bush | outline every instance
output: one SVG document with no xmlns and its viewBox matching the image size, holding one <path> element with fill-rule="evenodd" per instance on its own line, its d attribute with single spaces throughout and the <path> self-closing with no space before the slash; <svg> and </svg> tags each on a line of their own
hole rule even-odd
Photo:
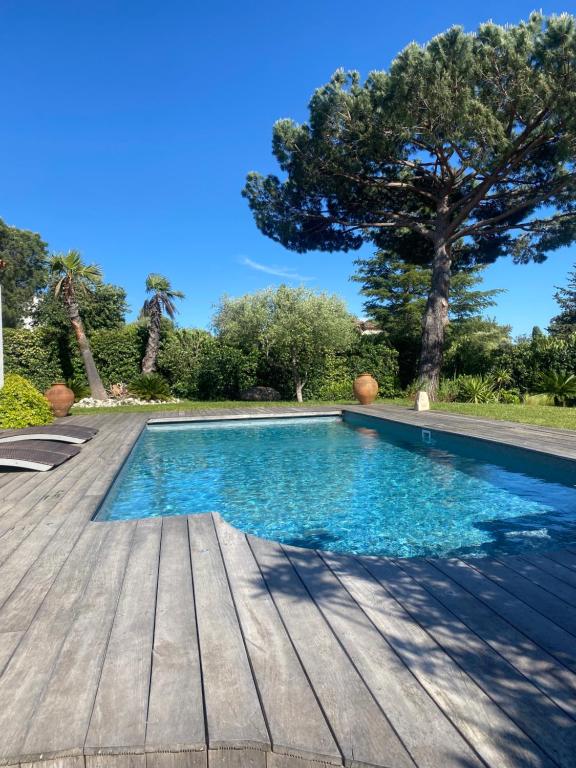
<svg viewBox="0 0 576 768">
<path fill-rule="evenodd" d="M 458 383 L 458 389 L 457 400 L 461 402 L 482 403 L 494 402 L 496 400 L 495 387 L 494 383 L 492 379 L 479 376 L 461 376 L 456 380 Z"/>
<path fill-rule="evenodd" d="M 133 379 L 129 386 L 129 393 L 143 400 L 152 401 L 165 401 L 171 398 L 171 394 L 168 384 L 163 377 L 156 373 L 149 374 L 140 374 Z"/>
<path fill-rule="evenodd" d="M 442 379 L 439 385 L 436 399 L 441 402 L 452 402 L 458 399 L 460 385 L 458 379 Z"/>
<path fill-rule="evenodd" d="M 196 329 L 176 329 L 165 336 L 161 343 L 157 362 L 159 373 L 165 377 L 170 384 L 171 390 L 177 397 L 192 399 L 198 398 L 199 392 L 199 382 L 204 360 L 214 340 L 207 331 Z"/>
<path fill-rule="evenodd" d="M 518 404 L 522 402 L 521 394 L 518 389 L 503 389 L 496 392 L 498 401 L 504 404 Z"/>
<path fill-rule="evenodd" d="M 4 342 L 4 360 L 7 373 L 19 375 L 26 378 L 41 391 L 48 389 L 54 382 L 61 381 L 65 378 L 61 360 L 61 351 L 57 335 L 48 329 L 40 328 L 32 330 L 22 328 L 16 329 L 5 328 L 3 336 Z"/>
<path fill-rule="evenodd" d="M 49 402 L 33 385 L 20 375 L 14 374 L 8 374 L 5 378 L 4 386 L 0 391 L 0 429 L 13 429 L 48 424 L 53 421 L 53 415 Z"/>
</svg>

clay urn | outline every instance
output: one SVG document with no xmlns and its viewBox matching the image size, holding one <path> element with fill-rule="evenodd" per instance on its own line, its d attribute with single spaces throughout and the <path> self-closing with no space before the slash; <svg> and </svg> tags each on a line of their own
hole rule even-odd
<svg viewBox="0 0 576 768">
<path fill-rule="evenodd" d="M 59 417 L 67 416 L 74 402 L 75 398 L 74 392 L 62 382 L 58 382 L 54 384 L 44 393 L 51 406 L 54 416 Z"/>
<path fill-rule="evenodd" d="M 367 405 L 373 403 L 377 396 L 379 387 L 378 382 L 368 373 L 362 373 L 354 380 L 353 387 L 354 394 L 358 401 L 363 405 Z"/>
</svg>

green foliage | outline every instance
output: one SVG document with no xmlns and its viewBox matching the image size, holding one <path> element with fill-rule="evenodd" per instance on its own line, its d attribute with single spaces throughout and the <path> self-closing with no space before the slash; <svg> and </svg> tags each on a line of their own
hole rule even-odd
<svg viewBox="0 0 576 768">
<path fill-rule="evenodd" d="M 373 257 L 356 261 L 358 272 L 352 279 L 362 284 L 361 293 L 368 298 L 364 305 L 368 315 L 373 318 L 399 355 L 400 379 L 403 386 L 414 379 L 417 373 L 423 317 L 432 280 L 432 271 L 430 267 L 404 262 L 380 249 Z M 454 273 L 451 280 L 449 313 L 452 343 L 461 325 L 467 326 L 471 320 L 480 320 L 479 315 L 487 308 L 495 304 L 494 298 L 501 290 L 480 291 L 475 288 L 481 281 L 481 267 L 468 267 Z M 464 368 L 459 372 L 472 372 Z"/>
<path fill-rule="evenodd" d="M 66 380 L 66 386 L 74 392 L 75 402 L 89 396 L 91 391 L 81 379 L 74 378 L 70 378 Z"/>
<path fill-rule="evenodd" d="M 469 376 L 461 376 L 458 380 L 458 394 L 456 399 L 461 402 L 482 403 L 492 402 L 496 400 L 495 389 L 493 379 L 485 377 L 467 375 Z"/>
<path fill-rule="evenodd" d="M 561 337 L 553 337 L 544 335 L 520 339 L 514 344 L 505 344 L 494 352 L 492 363 L 492 369 L 503 368 L 510 371 L 513 385 L 523 393 L 538 391 L 541 375 L 549 371 L 576 371 L 576 333 Z"/>
<path fill-rule="evenodd" d="M 2 285 L 2 314 L 4 326 L 9 329 L 21 326 L 23 319 L 31 312 L 33 297 L 47 285 L 47 274 L 45 262 L 47 254 L 47 247 L 38 234 L 8 226 L 0 218 L 0 260 L 5 262 L 6 266 L 0 274 Z"/>
<path fill-rule="evenodd" d="M 52 384 L 65 378 L 60 354 L 61 352 L 57 336 L 48 329 L 9 329 L 4 329 L 4 356 L 5 368 L 8 373 L 17 374 L 26 378 L 42 391 L 48 389 Z"/>
<path fill-rule="evenodd" d="M 121 382 L 130 382 L 140 371 L 140 363 L 146 341 L 146 330 L 136 324 L 130 324 L 116 330 L 104 330 L 94 331 L 91 337 L 91 345 L 95 363 L 106 386 Z M 80 378 L 82 370 L 80 357 L 76 356 L 77 364 L 75 368 L 76 375 Z"/>
<path fill-rule="evenodd" d="M 258 384 L 257 372 L 259 363 L 259 355 L 256 349 L 246 353 L 232 345 L 217 339 L 212 338 L 205 348 L 200 369 L 198 375 L 198 395 L 200 399 L 211 400 L 236 399 L 242 391 Z"/>
<path fill-rule="evenodd" d="M 0 429 L 12 429 L 49 424 L 54 420 L 50 405 L 45 397 L 30 383 L 23 377 L 16 374 L 6 374 L 4 385 L 0 391 Z"/>
<path fill-rule="evenodd" d="M 568 285 L 565 287 L 558 287 L 554 295 L 555 299 L 561 310 L 550 322 L 549 333 L 555 336 L 565 336 L 573 334 L 576 330 L 576 269 L 568 274 Z"/>
<path fill-rule="evenodd" d="M 157 373 L 152 373 L 148 374 L 139 374 L 130 382 L 129 389 L 129 393 L 143 400 L 150 401 L 165 401 L 171 398 L 170 389 L 165 379 Z"/>
<path fill-rule="evenodd" d="M 77 298 L 80 315 L 86 331 L 89 337 L 94 330 L 121 328 L 124 324 L 124 319 L 128 309 L 125 290 L 121 287 L 106 283 L 97 283 L 90 291 L 79 291 Z M 51 291 L 46 291 L 42 295 L 33 313 L 34 324 L 37 326 L 53 328 L 63 335 L 70 335 L 70 317 L 58 297 Z"/>
<path fill-rule="evenodd" d="M 537 384 L 537 391 L 547 395 L 553 399 L 555 405 L 564 406 L 576 400 L 576 374 L 569 374 L 564 371 L 549 371 L 540 374 Z"/>
<path fill-rule="evenodd" d="M 212 322 L 220 340 L 247 353 L 256 353 L 266 359 L 269 365 L 291 377 L 298 397 L 303 388 L 312 378 L 323 358 L 330 353 L 342 352 L 350 348 L 355 338 L 354 322 L 341 299 L 323 293 L 319 294 L 302 287 L 294 288 L 283 285 L 276 289 L 271 288 L 236 299 L 223 297 Z"/>
<path fill-rule="evenodd" d="M 445 375 L 454 376 L 462 374 L 481 375 L 489 371 L 498 352 L 510 345 L 510 326 L 502 325 L 492 319 L 480 317 L 470 317 L 451 323 L 447 332 L 443 371 Z"/>
<path fill-rule="evenodd" d="M 158 372 L 164 376 L 170 383 L 171 390 L 175 396 L 182 398 L 189 398 L 193 399 L 199 397 L 199 382 L 205 359 L 214 343 L 214 339 L 207 331 L 196 329 L 181 329 L 177 328 L 167 333 L 161 342 L 157 362 Z"/>
<path fill-rule="evenodd" d="M 497 396 L 498 402 L 505 404 L 519 404 L 523 401 L 519 390 L 515 389 L 503 389 L 501 390 L 497 390 Z"/>
<path fill-rule="evenodd" d="M 474 264 L 488 264 L 505 255 L 518 262 L 543 261 L 549 252 L 576 240 L 575 175 L 576 113 L 573 102 L 576 91 L 576 19 L 568 14 L 547 17 L 534 12 L 527 21 L 514 25 L 483 24 L 474 32 L 467 33 L 455 26 L 421 46 L 413 42 L 400 52 L 387 71 L 373 71 L 363 83 L 358 72 L 337 71 L 328 83 L 316 90 L 309 102 L 309 120 L 301 125 L 287 118 L 274 124 L 272 147 L 282 175 L 249 174 L 243 191 L 260 230 L 275 241 L 297 252 L 357 250 L 367 242 L 405 263 L 431 267 L 434 273 L 419 371 L 434 391 L 441 367 L 450 274 Z"/>
</svg>

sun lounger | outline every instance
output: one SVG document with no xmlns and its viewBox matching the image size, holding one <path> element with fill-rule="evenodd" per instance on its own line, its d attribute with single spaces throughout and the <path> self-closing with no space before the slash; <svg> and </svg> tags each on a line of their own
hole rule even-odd
<svg viewBox="0 0 576 768">
<path fill-rule="evenodd" d="M 27 440 L 19 442 L 12 442 L 0 445 L 0 468 L 20 468 L 41 471 L 46 471 L 63 463 L 81 451 L 80 447 L 76 445 L 57 445 L 52 442 L 37 440 L 31 441 Z"/>
<path fill-rule="evenodd" d="M 75 425 L 71 424 L 55 423 L 50 425 L 10 430 L 0 430 L 0 444 L 18 441 L 29 440 L 40 440 L 55 441 L 76 444 L 80 444 L 92 439 L 98 430 L 94 428 Z"/>
</svg>

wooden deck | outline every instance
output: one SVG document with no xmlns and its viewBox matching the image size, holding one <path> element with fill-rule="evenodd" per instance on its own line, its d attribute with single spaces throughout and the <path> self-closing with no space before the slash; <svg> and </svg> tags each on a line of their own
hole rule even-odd
<svg viewBox="0 0 576 768">
<path fill-rule="evenodd" d="M 141 414 L 74 417 L 74 422 L 99 426 L 99 434 L 74 460 L 49 473 L 0 473 L 0 764 L 33 768 L 322 768 L 333 765 L 399 768 L 539 768 L 576 766 L 576 549 L 542 555 L 469 562 L 350 557 L 288 547 L 241 534 L 215 515 L 169 517 L 127 522 L 91 522 L 91 516 L 148 417 Z M 471 433 L 492 429 L 497 439 L 576 456 L 576 437 L 564 433 L 427 413 L 413 423 Z M 408 422 L 420 416 L 388 409 L 369 410 Z"/>
</svg>

